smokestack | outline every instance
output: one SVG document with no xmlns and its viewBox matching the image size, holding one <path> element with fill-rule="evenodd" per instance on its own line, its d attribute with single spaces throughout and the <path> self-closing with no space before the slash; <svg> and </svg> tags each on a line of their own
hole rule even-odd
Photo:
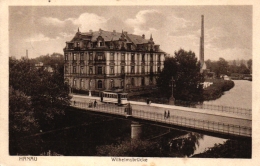
<svg viewBox="0 0 260 166">
<path fill-rule="evenodd" d="M 28 59 L 28 50 L 26 50 L 26 59 Z"/>
<path fill-rule="evenodd" d="M 202 15 L 201 18 L 201 30 L 200 45 L 200 57 L 201 69 L 203 67 L 204 63 L 204 15 Z"/>
</svg>

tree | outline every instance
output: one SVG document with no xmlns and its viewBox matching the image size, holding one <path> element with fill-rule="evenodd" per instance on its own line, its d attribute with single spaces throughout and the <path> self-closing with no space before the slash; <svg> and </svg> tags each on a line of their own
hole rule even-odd
<svg viewBox="0 0 260 166">
<path fill-rule="evenodd" d="M 64 114 L 64 108 L 70 105 L 69 86 L 64 83 L 63 66 L 63 61 L 57 65 L 55 65 L 54 71 L 55 72 L 51 73 L 43 69 L 44 68 L 37 69 L 32 62 L 33 61 L 23 59 L 21 60 L 17 60 L 10 58 L 9 65 L 10 69 L 9 70 L 9 86 L 16 90 L 23 92 L 26 96 L 30 97 L 31 106 L 34 110 L 34 116 L 37 121 L 39 125 L 41 130 L 48 130 L 55 127 L 55 116 L 58 116 Z"/>
<path fill-rule="evenodd" d="M 219 58 L 219 62 L 218 60 L 217 65 L 216 75 L 219 76 L 222 74 L 223 74 L 227 75 L 228 73 L 228 66 L 229 66 L 227 61 L 223 58 Z"/>
<path fill-rule="evenodd" d="M 30 142 L 34 144 L 34 146 L 38 144 L 39 140 L 38 139 L 34 139 L 29 141 L 24 141 L 24 137 L 31 135 L 31 134 L 39 132 L 39 126 L 37 122 L 37 120 L 34 115 L 34 110 L 32 107 L 30 97 L 27 96 L 22 92 L 18 90 L 14 90 L 11 86 L 9 89 L 9 143 L 9 147 L 10 153 L 11 155 L 24 154 L 30 154 L 27 150 L 28 148 L 29 150 L 31 146 Z"/>
<path fill-rule="evenodd" d="M 173 57 L 166 57 L 164 64 L 164 68 L 162 72 L 160 74 L 157 80 L 157 84 L 163 94 L 165 94 L 167 98 L 168 97 L 172 94 L 171 93 L 169 85 L 172 78 L 172 76 L 175 81 L 174 82 L 174 95 L 175 99 L 179 100 L 192 101 L 202 101 L 203 99 L 203 89 L 201 83 L 205 82 L 204 81 L 204 77 L 200 72 L 200 64 L 195 56 L 195 53 L 191 51 L 188 52 L 182 49 L 181 49 L 177 52 L 175 52 L 175 56 Z"/>
</svg>

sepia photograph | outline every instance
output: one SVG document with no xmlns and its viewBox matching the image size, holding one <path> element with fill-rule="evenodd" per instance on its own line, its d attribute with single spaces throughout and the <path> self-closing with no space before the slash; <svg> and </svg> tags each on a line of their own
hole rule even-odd
<svg viewBox="0 0 260 166">
<path fill-rule="evenodd" d="M 14 158 L 19 163 L 37 164 L 42 157 L 67 159 L 75 157 L 93 159 L 93 163 L 87 165 L 101 165 L 97 162 L 102 159 L 112 165 L 134 165 L 151 166 L 160 165 L 160 162 L 156 164 L 150 159 L 167 160 L 169 165 L 175 164 L 170 159 L 234 159 L 251 160 L 253 156 L 252 129 L 253 99 L 253 75 L 253 5 L 106 5 L 101 5 L 8 5 L 8 36 L 7 77 L 7 140 L 8 156 Z"/>
</svg>

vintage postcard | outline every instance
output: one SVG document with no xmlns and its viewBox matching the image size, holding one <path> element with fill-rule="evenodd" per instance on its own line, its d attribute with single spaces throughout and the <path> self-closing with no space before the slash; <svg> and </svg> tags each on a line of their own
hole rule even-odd
<svg viewBox="0 0 260 166">
<path fill-rule="evenodd" d="M 78 1 L 42 0 L 38 2 L 29 1 L 1 1 L 1 70 L 1 133 L 0 166 L 21 165 L 129 165 L 151 166 L 172 165 L 243 165 L 247 164 L 258 165 L 259 143 L 258 121 L 259 117 L 258 59 L 259 47 L 259 5 L 254 1 L 242 1 L 236 2 L 226 1 L 221 3 L 192 1 L 183 2 L 169 1 Z"/>
</svg>

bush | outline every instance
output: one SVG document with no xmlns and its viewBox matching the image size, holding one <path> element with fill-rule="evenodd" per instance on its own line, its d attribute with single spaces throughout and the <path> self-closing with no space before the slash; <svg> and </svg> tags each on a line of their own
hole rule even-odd
<svg viewBox="0 0 260 166">
<path fill-rule="evenodd" d="M 234 87 L 234 82 L 230 80 L 226 80 L 216 79 L 217 80 L 213 80 L 213 85 L 209 86 L 208 88 L 204 89 L 203 95 L 204 101 L 207 100 L 214 100 L 220 98 L 223 94 L 224 91 L 227 91 Z"/>
</svg>

